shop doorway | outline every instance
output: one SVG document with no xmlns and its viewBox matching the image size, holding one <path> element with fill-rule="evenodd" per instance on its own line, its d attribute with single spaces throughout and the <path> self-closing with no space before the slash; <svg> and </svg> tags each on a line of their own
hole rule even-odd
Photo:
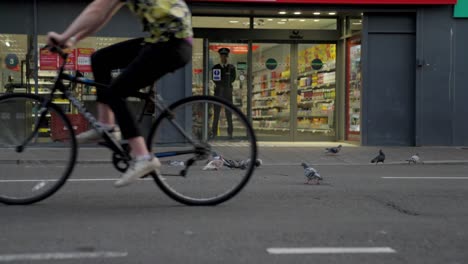
<svg viewBox="0 0 468 264">
<path fill-rule="evenodd" d="M 299 43 L 292 41 L 262 42 L 245 42 L 215 41 L 196 39 L 194 48 L 193 77 L 194 88 L 192 92 L 219 96 L 219 89 L 229 90 L 227 97 L 250 118 L 259 140 L 270 141 L 334 141 L 336 137 L 336 43 Z M 234 71 L 220 70 L 222 63 Z M 220 123 L 224 119 L 221 112 Z M 204 82 L 207 89 L 202 89 Z M 202 80 L 205 73 L 206 82 Z M 222 52 L 227 53 L 224 57 Z"/>
</svg>

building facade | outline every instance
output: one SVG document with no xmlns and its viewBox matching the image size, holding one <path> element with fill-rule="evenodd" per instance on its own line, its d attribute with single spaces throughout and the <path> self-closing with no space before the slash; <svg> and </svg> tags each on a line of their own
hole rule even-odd
<svg viewBox="0 0 468 264">
<path fill-rule="evenodd" d="M 155 85 L 166 100 L 171 101 L 194 94 L 212 94 L 214 83 L 213 66 L 219 62 L 219 48 L 229 48 L 228 62 L 236 68 L 236 78 L 233 82 L 233 101 L 250 119 L 260 140 L 284 141 L 354 141 L 364 145 L 425 146 L 433 145 L 456 146 L 468 146 L 468 124 L 464 119 L 468 106 L 464 101 L 468 96 L 468 90 L 464 87 L 468 80 L 467 42 L 468 19 L 454 17 L 454 0 L 371 1 L 366 0 L 280 0 L 275 2 L 239 1 L 189 1 L 193 15 L 194 37 L 193 62 L 184 69 L 164 77 Z M 39 51 L 48 31 L 62 31 L 90 1 L 77 0 L 62 2 L 47 0 L 19 0 L 12 3 L 0 2 L 0 59 L 2 63 L 0 70 L 0 93 L 22 91 L 39 93 L 46 90 L 55 69 L 47 66 L 47 57 Z M 83 54 L 125 39 L 143 35 L 138 22 L 127 10 L 121 10 L 111 22 L 96 35 L 80 43 L 75 52 L 76 60 L 73 67 L 92 77 L 87 59 Z M 92 105 L 94 90 L 84 88 L 85 99 Z"/>
</svg>

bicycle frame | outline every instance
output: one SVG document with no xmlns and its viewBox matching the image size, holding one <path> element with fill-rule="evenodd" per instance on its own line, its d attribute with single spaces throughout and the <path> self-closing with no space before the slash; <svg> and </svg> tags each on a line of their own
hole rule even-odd
<svg viewBox="0 0 468 264">
<path fill-rule="evenodd" d="M 55 51 L 64 59 L 54 83 L 54 85 L 49 97 L 44 100 L 39 111 L 40 116 L 35 125 L 34 131 L 32 133 L 21 145 L 17 147 L 17 152 L 22 152 L 27 144 L 37 135 L 39 129 L 39 125 L 46 116 L 47 105 L 52 104 L 53 97 L 56 91 L 62 92 L 62 97 L 69 100 L 74 107 L 78 110 L 91 125 L 95 129 L 102 134 L 105 142 L 103 145 L 107 147 L 128 161 L 131 160 L 130 153 L 123 148 L 123 146 L 112 137 L 109 132 L 100 127 L 97 120 L 86 108 L 82 102 L 73 95 L 69 88 L 74 87 L 78 84 L 84 84 L 100 88 L 104 88 L 108 86 L 106 85 L 98 83 L 93 80 L 79 76 L 75 76 L 64 73 L 64 68 L 67 60 L 68 54 L 64 52 L 58 47 L 54 47 Z M 155 92 L 154 104 L 160 114 L 167 112 L 168 119 L 173 126 L 181 133 L 188 142 L 194 146 L 194 149 L 190 150 L 163 152 L 153 154 L 157 157 L 168 157 L 195 153 L 199 153 L 198 145 L 183 129 L 178 123 L 174 121 L 174 115 L 165 105 L 162 97 Z M 151 99 L 148 94 L 138 93 L 134 97 L 146 100 L 145 102 L 145 106 L 139 120 L 142 119 L 148 100 Z M 71 81 L 68 89 L 63 82 L 63 80 Z"/>
</svg>

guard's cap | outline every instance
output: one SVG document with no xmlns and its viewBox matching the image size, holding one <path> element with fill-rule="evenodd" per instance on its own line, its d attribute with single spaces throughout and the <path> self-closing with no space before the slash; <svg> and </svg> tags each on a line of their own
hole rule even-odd
<svg viewBox="0 0 468 264">
<path fill-rule="evenodd" d="M 220 48 L 218 51 L 219 54 L 229 55 L 230 51 L 230 49 L 228 48 Z"/>
</svg>

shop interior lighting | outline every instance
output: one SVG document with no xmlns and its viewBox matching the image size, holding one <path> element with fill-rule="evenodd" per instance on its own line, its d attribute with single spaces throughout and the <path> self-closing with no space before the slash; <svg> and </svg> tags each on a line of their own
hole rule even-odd
<svg viewBox="0 0 468 264">
<path fill-rule="evenodd" d="M 5 44 L 8 48 L 9 47 L 12 45 L 7 41 L 6 40 Z"/>
<path fill-rule="evenodd" d="M 267 21 L 271 21 L 275 20 L 270 18 L 268 19 L 267 20 Z"/>
<path fill-rule="evenodd" d="M 300 15 L 303 14 L 299 11 L 297 11 L 292 14 L 296 15 Z"/>
<path fill-rule="evenodd" d="M 232 21 L 229 21 L 229 23 L 234 23 L 232 24 L 236 23 L 239 23 L 239 21 L 234 20 L 230 20 Z"/>
<path fill-rule="evenodd" d="M 283 22 L 289 21 L 286 19 L 281 19 L 282 23 Z"/>
<path fill-rule="evenodd" d="M 285 11 L 279 11 L 278 14 L 283 15 L 287 14 L 287 12 Z"/>
<path fill-rule="evenodd" d="M 315 12 L 312 14 L 316 15 L 320 15 L 322 13 L 318 12 Z"/>
<path fill-rule="evenodd" d="M 276 23 L 280 24 L 285 24 L 287 22 L 280 21 Z"/>
<path fill-rule="evenodd" d="M 305 22 L 307 20 L 303 19 L 298 20 L 301 22 Z"/>
<path fill-rule="evenodd" d="M 336 15 L 336 12 L 330 12 L 327 14 L 332 15 Z"/>
<path fill-rule="evenodd" d="M 319 22 L 321 20 L 317 19 L 312 20 L 315 22 Z"/>
</svg>

